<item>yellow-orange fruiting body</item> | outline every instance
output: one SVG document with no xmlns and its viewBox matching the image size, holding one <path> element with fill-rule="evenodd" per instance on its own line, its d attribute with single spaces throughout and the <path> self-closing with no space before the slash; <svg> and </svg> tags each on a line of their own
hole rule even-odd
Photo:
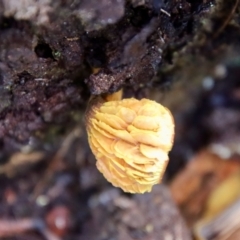
<svg viewBox="0 0 240 240">
<path fill-rule="evenodd" d="M 102 98 L 97 98 L 90 106 L 87 112 L 86 118 L 86 122 L 89 144 L 97 160 L 97 167 L 107 180 L 117 187 L 122 188 L 125 192 L 136 193 L 142 193 L 151 191 L 153 185 L 160 182 L 168 162 L 168 153 L 172 148 L 174 133 L 174 125 L 173 118 L 169 110 L 156 102 L 146 99 L 138 100 L 133 98 L 120 100 L 106 101 Z"/>
</svg>

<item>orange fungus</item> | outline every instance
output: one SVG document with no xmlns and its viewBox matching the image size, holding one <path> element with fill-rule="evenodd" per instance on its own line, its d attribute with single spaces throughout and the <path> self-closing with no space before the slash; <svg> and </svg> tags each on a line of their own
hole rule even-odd
<svg viewBox="0 0 240 240">
<path fill-rule="evenodd" d="M 123 191 L 133 193 L 139 193 L 150 192 L 154 184 L 158 184 L 161 180 L 168 162 L 168 152 L 172 149 L 174 134 L 174 125 L 173 118 L 169 110 L 157 102 L 146 99 L 138 100 L 133 98 L 120 100 L 106 101 L 102 100 L 95 101 L 95 103 L 90 105 L 86 115 L 86 123 L 89 143 L 92 151 L 97 159 L 97 167 L 107 180 L 117 187 L 120 187 Z"/>
</svg>

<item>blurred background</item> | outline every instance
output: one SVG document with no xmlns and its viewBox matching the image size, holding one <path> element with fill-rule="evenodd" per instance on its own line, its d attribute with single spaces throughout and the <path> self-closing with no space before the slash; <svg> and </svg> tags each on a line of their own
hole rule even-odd
<svg viewBox="0 0 240 240">
<path fill-rule="evenodd" d="M 240 49 L 239 0 L 200 0 L 196 1 L 188 0 L 81 0 L 0 0 L 0 239 L 9 240 L 166 240 L 236 240 L 240 239 Z M 95 166 L 96 160 L 89 148 L 84 122 L 84 116 L 90 96 L 114 92 L 120 89 L 124 89 L 124 97 L 149 98 L 162 104 L 172 111 L 175 121 L 175 138 L 173 148 L 169 155 L 170 160 L 162 183 L 154 187 L 151 193 L 141 194 L 127 194 L 107 182 Z"/>
</svg>

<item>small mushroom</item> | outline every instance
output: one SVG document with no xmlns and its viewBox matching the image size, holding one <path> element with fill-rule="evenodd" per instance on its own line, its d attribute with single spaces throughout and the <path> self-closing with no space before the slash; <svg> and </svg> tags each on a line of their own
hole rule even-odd
<svg viewBox="0 0 240 240">
<path fill-rule="evenodd" d="M 139 193 L 150 192 L 154 184 L 158 184 L 161 180 L 168 162 L 168 152 L 172 149 L 174 134 L 174 123 L 173 118 L 169 110 L 157 102 L 146 99 L 138 100 L 134 98 L 124 99 L 121 100 L 121 91 L 110 95 L 93 97 L 90 102 L 86 115 L 86 126 L 89 144 L 97 160 L 96 166 L 106 179 L 116 187 L 120 187 L 123 191 L 133 193 Z"/>
</svg>

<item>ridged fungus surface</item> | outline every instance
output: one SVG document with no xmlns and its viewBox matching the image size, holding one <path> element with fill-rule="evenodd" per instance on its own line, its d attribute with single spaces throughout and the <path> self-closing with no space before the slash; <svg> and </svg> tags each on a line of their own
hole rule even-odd
<svg viewBox="0 0 240 240">
<path fill-rule="evenodd" d="M 174 125 L 173 118 L 169 110 L 158 103 L 147 99 L 138 100 L 133 98 L 120 100 L 106 101 L 102 98 L 99 100 L 92 101 L 86 115 L 86 122 L 89 144 L 97 160 L 97 167 L 107 180 L 117 187 L 120 187 L 123 191 L 133 193 L 139 193 L 150 192 L 153 185 L 159 183 L 161 180 L 168 162 L 168 153 L 172 148 L 174 133 Z"/>
</svg>

